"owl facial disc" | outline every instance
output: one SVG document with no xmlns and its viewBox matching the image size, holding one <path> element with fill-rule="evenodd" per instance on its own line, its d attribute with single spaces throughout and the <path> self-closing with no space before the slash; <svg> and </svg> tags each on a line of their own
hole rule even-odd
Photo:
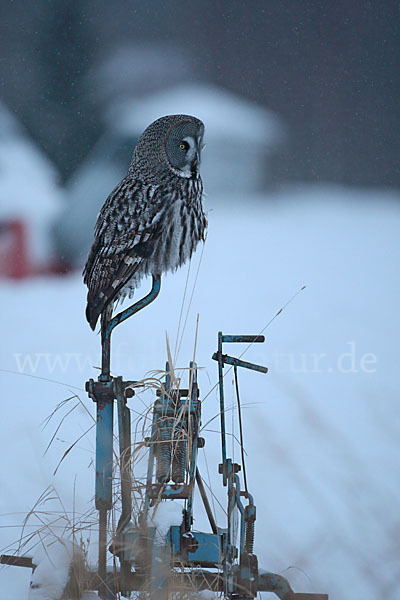
<svg viewBox="0 0 400 600">
<path fill-rule="evenodd" d="M 165 147 L 168 160 L 175 173 L 183 177 L 191 177 L 197 175 L 200 162 L 200 156 L 202 144 L 203 128 L 197 126 L 192 122 L 182 122 L 173 127 L 170 131 L 167 136 Z"/>
</svg>

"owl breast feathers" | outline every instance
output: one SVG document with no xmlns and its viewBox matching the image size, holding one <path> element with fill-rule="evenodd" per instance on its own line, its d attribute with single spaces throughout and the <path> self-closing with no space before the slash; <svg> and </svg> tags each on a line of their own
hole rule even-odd
<svg viewBox="0 0 400 600">
<path fill-rule="evenodd" d="M 199 172 L 200 156 L 205 125 L 197 119 L 186 115 L 165 116 L 152 123 L 141 136 L 135 149 L 130 167 L 126 176 L 108 197 L 99 214 L 95 228 L 95 238 L 83 272 L 84 281 L 88 287 L 86 317 L 93 330 L 99 317 L 105 311 L 111 309 L 116 301 L 132 295 L 142 277 L 149 274 L 156 275 L 175 270 L 189 259 L 200 240 L 204 240 L 207 223 L 202 204 L 203 187 Z"/>
</svg>

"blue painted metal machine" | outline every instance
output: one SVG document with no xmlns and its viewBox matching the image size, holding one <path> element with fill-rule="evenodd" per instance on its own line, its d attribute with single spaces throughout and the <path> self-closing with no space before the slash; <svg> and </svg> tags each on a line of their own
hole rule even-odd
<svg viewBox="0 0 400 600">
<path fill-rule="evenodd" d="M 329 600 L 326 594 L 301 594 L 293 592 L 287 580 L 279 575 L 259 570 L 254 548 L 256 506 L 248 488 L 244 456 L 238 378 L 238 367 L 266 373 L 266 368 L 223 353 L 223 343 L 263 343 L 264 336 L 218 334 L 218 348 L 213 358 L 218 364 L 222 462 L 218 465 L 223 484 L 227 489 L 226 521 L 221 528 L 216 524 L 197 464 L 198 453 L 206 443 L 200 435 L 201 405 L 196 363 L 189 364 L 188 388 L 182 389 L 177 383 L 167 362 L 164 380 L 153 406 L 151 434 L 145 441 L 148 448 L 148 464 L 143 505 L 139 514 L 133 515 L 132 502 L 131 445 L 131 419 L 127 401 L 134 396 L 135 381 L 128 381 L 110 375 L 110 347 L 111 333 L 116 326 L 152 302 L 160 291 L 160 277 L 153 277 L 152 289 L 147 296 L 102 324 L 102 370 L 97 382 L 90 378 L 85 388 L 96 404 L 96 465 L 95 504 L 99 514 L 99 558 L 97 572 L 86 573 L 86 589 L 97 590 L 102 600 L 112 600 L 138 592 L 149 594 L 151 600 L 167 600 L 169 595 L 176 592 L 192 594 L 205 589 L 216 592 L 229 600 L 252 600 L 261 591 L 273 592 L 281 600 Z M 226 365 L 233 369 L 236 386 L 242 455 L 242 465 L 235 463 L 227 454 L 225 419 L 224 378 Z M 113 504 L 114 426 L 114 403 L 117 407 L 121 512 L 112 544 L 107 548 L 108 516 Z M 159 502 L 174 502 L 184 500 L 180 524 L 170 526 L 161 539 L 149 518 L 150 512 Z M 210 532 L 193 531 L 193 494 L 197 485 L 210 525 Z M 2 554 L 0 563 L 33 567 L 32 559 Z M 107 569 L 107 550 L 120 560 L 118 568 Z M 236 543 L 237 514 L 239 527 L 239 539 Z"/>
<path fill-rule="evenodd" d="M 212 357 L 218 364 L 222 461 L 219 466 L 223 484 L 227 489 L 227 520 L 222 528 L 216 524 L 197 464 L 197 456 L 206 441 L 200 436 L 201 403 L 197 377 L 197 365 L 190 362 L 188 388 L 182 389 L 174 383 L 169 363 L 166 364 L 165 379 L 154 403 L 150 437 L 145 440 L 148 450 L 148 466 L 143 507 L 133 526 L 132 507 L 130 410 L 127 406 L 127 399 L 133 397 L 135 381 L 126 381 L 110 375 L 110 343 L 111 333 L 115 326 L 153 301 L 160 290 L 160 278 L 153 278 L 153 288 L 146 297 L 119 314 L 102 327 L 102 372 L 98 381 L 90 380 L 85 384 L 89 395 L 97 404 L 96 451 L 96 507 L 99 512 L 99 559 L 97 587 L 101 598 L 114 600 L 119 592 L 128 596 L 133 591 L 147 592 L 155 600 L 166 600 L 169 594 L 179 590 L 192 591 L 206 589 L 221 593 L 231 600 L 251 600 L 261 591 L 273 591 L 280 600 L 327 600 L 327 594 L 295 594 L 286 579 L 276 574 L 259 571 L 254 548 L 256 509 L 252 496 L 248 490 L 242 443 L 243 490 L 239 474 L 242 467 L 227 456 L 224 389 L 224 366 L 229 365 L 234 371 L 236 385 L 241 437 L 242 433 L 237 370 L 239 366 L 266 374 L 267 368 L 222 353 L 224 343 L 263 343 L 264 336 L 218 334 L 218 350 Z M 113 439 L 113 404 L 117 403 L 119 438 L 119 456 L 121 480 L 121 512 L 115 537 L 110 550 L 119 560 L 119 573 L 106 571 L 107 540 L 107 515 L 112 506 Z M 171 502 L 184 499 L 181 524 L 170 526 L 166 536 L 160 541 L 155 527 L 149 524 L 149 512 L 159 502 Z M 199 491 L 210 523 L 210 532 L 193 531 L 193 496 L 196 485 Z M 237 545 L 235 533 L 237 513 L 239 517 L 239 541 Z"/>
</svg>

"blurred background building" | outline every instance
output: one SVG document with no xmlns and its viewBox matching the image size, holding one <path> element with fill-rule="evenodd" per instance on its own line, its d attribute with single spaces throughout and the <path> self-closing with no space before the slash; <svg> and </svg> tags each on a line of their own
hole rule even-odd
<svg viewBox="0 0 400 600">
<path fill-rule="evenodd" d="M 29 276 L 62 271 L 63 269 L 50 234 L 51 228 L 63 205 L 61 188 L 59 184 L 56 168 L 35 141 L 31 138 L 12 113 L 0 101 L 0 277 L 8 277 L 18 279 Z"/>
</svg>

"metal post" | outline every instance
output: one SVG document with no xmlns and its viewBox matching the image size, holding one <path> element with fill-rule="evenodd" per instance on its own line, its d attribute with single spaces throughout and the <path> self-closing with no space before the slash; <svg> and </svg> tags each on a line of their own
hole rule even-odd
<svg viewBox="0 0 400 600">
<path fill-rule="evenodd" d="M 188 456 L 189 467 L 188 470 L 188 476 L 189 484 L 193 486 L 196 477 L 197 465 L 198 443 L 198 435 L 200 423 L 200 409 L 198 397 L 197 364 L 191 361 L 189 367 L 189 390 L 190 394 L 187 398 L 187 421 L 186 425 L 187 433 L 185 456 L 185 464 L 186 462 L 186 453 Z M 186 513 L 186 519 L 190 527 L 193 522 L 193 487 L 187 502 Z"/>
<path fill-rule="evenodd" d="M 131 500 L 130 479 L 127 474 L 130 463 L 130 426 L 129 409 L 125 406 L 124 389 L 121 378 L 113 378 L 110 373 L 110 353 L 111 333 L 116 326 L 148 305 L 158 296 L 161 284 L 161 279 L 159 275 L 153 275 L 151 291 L 143 298 L 112 318 L 112 304 L 102 313 L 101 324 L 102 370 L 97 383 L 92 380 L 87 382 L 86 389 L 97 405 L 96 440 L 96 482 L 95 505 L 99 513 L 99 558 L 98 569 L 100 598 L 106 599 L 107 520 L 108 512 L 112 506 L 113 431 L 113 405 L 115 397 L 119 399 L 118 403 L 120 427 L 121 478 L 123 502 L 123 510 L 120 521 L 121 526 L 123 521 L 131 516 Z"/>
<path fill-rule="evenodd" d="M 223 485 L 226 486 L 227 484 L 227 475 L 225 471 L 226 459 L 226 444 L 225 421 L 224 396 L 223 367 L 222 352 L 222 332 L 218 332 L 218 368 L 219 384 L 220 406 L 221 437 L 222 453 L 222 463 Z"/>
<path fill-rule="evenodd" d="M 97 510 L 110 510 L 112 505 L 112 478 L 113 456 L 113 401 L 105 402 L 98 400 L 97 403 L 96 443 L 96 487 L 95 502 Z"/>
<path fill-rule="evenodd" d="M 98 570 L 99 584 L 98 588 L 99 596 L 102 600 L 106 600 L 107 596 L 107 585 L 106 580 L 107 574 L 106 563 L 107 541 L 107 515 L 108 511 L 105 509 L 101 509 L 99 512 L 99 537 L 98 560 Z"/>
<path fill-rule="evenodd" d="M 126 524 L 130 521 L 132 510 L 131 483 L 131 434 L 130 411 L 126 404 L 125 393 L 121 377 L 118 377 L 113 379 L 116 388 L 118 415 L 119 438 L 121 489 L 121 500 L 122 510 L 118 525 L 118 530 L 121 531 Z"/>
<path fill-rule="evenodd" d="M 98 566 L 99 582 L 99 593 L 101 599 L 106 598 L 106 563 L 107 541 L 107 515 L 112 505 L 112 477 L 113 455 L 113 401 L 107 402 L 101 402 L 100 399 L 97 403 L 96 446 L 96 483 L 95 504 L 96 508 L 99 512 L 99 562 Z"/>
</svg>

